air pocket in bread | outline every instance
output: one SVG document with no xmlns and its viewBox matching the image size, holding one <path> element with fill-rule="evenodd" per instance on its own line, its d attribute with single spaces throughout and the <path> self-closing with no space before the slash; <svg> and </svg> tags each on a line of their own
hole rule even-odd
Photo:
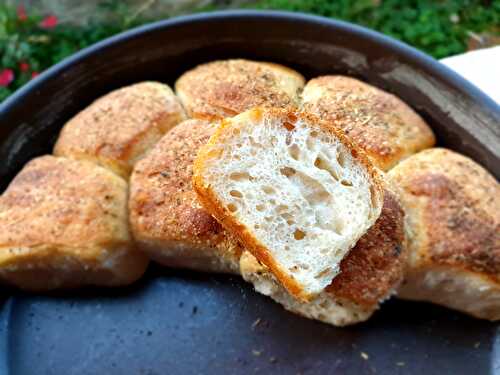
<svg viewBox="0 0 500 375">
<path fill-rule="evenodd" d="M 357 323 L 367 320 L 379 307 L 380 303 L 391 296 L 402 280 L 404 267 L 406 260 L 404 220 L 404 214 L 397 197 L 392 191 L 386 190 L 381 214 L 376 222 L 342 261 L 340 265 L 340 273 L 326 289 L 310 302 L 301 302 L 292 297 L 277 281 L 270 271 L 248 252 L 244 252 L 240 260 L 240 268 L 243 278 L 252 283 L 257 291 L 270 297 L 290 311 L 306 317 L 337 326 L 343 326 Z"/>
</svg>

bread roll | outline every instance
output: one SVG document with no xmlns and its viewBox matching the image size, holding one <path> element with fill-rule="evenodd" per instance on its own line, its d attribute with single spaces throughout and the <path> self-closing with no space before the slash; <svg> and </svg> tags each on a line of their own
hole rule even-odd
<svg viewBox="0 0 500 375">
<path fill-rule="evenodd" d="M 233 60 L 216 61 L 201 65 L 183 74 L 175 84 L 176 92 L 183 104 L 189 116 L 199 118 L 213 120 L 233 116 L 256 106 L 274 106 L 278 107 L 295 106 L 299 105 L 299 94 L 303 87 L 305 80 L 298 72 L 277 64 L 237 59 Z"/>
<path fill-rule="evenodd" d="M 434 302 L 469 314 L 479 318 L 494 320 L 500 319 L 500 186 L 493 176 L 469 158 L 445 149 L 436 148 L 420 152 L 397 165 L 388 175 L 403 188 L 402 202 L 406 211 L 410 231 L 408 269 L 399 293 L 401 298 Z"/>
<path fill-rule="evenodd" d="M 194 187 L 202 204 L 229 232 L 238 237 L 248 250 L 269 268 L 291 294 L 303 300 L 309 300 L 324 289 L 338 273 L 341 260 L 379 216 L 383 197 L 381 181 L 362 151 L 356 148 L 335 128 L 311 115 L 286 110 L 257 108 L 223 121 L 205 147 L 201 147 L 194 165 Z"/>
<path fill-rule="evenodd" d="M 436 141 L 432 131 L 422 118 L 400 99 L 395 96 L 353 78 L 342 76 L 324 76 L 310 80 L 305 87 L 302 96 L 304 109 L 326 120 L 332 121 L 339 127 L 356 143 L 363 148 L 373 163 L 379 168 L 386 171 L 393 167 L 401 160 L 423 149 L 432 147 Z"/>
<path fill-rule="evenodd" d="M 157 262 L 167 266 L 188 268 L 205 271 L 239 273 L 239 258 L 241 250 L 236 240 L 227 234 L 216 220 L 202 208 L 192 187 L 192 164 L 199 148 L 206 143 L 216 128 L 216 124 L 211 124 L 202 120 L 187 120 L 168 132 L 146 157 L 137 164 L 131 176 L 129 205 L 131 228 L 139 247 Z"/>
<path fill-rule="evenodd" d="M 134 164 L 172 127 L 185 119 L 185 113 L 179 101 L 168 86 L 157 82 L 143 82 L 116 90 L 97 100 L 66 123 L 54 148 L 54 155 L 91 161 L 110 169 L 121 176 L 128 177 Z"/>
<path fill-rule="evenodd" d="M 125 181 L 111 172 L 88 162 L 45 156 L 31 160 L 14 179 L 0 198 L 0 281 L 27 290 L 40 291 L 89 285 L 116 286 L 129 284 L 138 279 L 144 272 L 148 262 L 146 257 L 134 249 L 128 229 L 127 200 L 127 185 Z"/>
<path fill-rule="evenodd" d="M 402 279 L 406 256 L 405 247 L 404 214 L 395 194 L 390 191 L 386 191 L 384 197 L 384 203 L 381 214 L 376 222 L 342 261 L 340 265 L 340 273 L 326 289 L 313 300 L 305 303 L 296 300 L 280 285 L 264 265 L 260 263 L 248 252 L 244 252 L 240 261 L 241 273 L 244 279 L 254 284 L 256 291 L 269 296 L 289 310 L 300 315 L 337 326 L 342 326 L 365 321 L 378 309 L 380 302 L 388 298 L 400 283 Z"/>
</svg>

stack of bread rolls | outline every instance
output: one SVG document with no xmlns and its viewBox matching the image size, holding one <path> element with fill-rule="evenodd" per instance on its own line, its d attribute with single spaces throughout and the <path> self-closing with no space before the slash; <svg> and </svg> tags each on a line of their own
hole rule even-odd
<svg viewBox="0 0 500 375">
<path fill-rule="evenodd" d="M 92 103 L 64 126 L 51 156 L 38 157 L 27 164 L 0 197 L 0 282 L 27 290 L 40 291 L 87 286 L 122 286 L 138 280 L 146 270 L 149 259 L 166 266 L 237 274 L 292 312 L 341 327 L 368 319 L 383 301 L 396 294 L 402 298 L 434 302 L 485 319 L 500 320 L 500 186 L 493 176 L 472 160 L 447 149 L 436 148 L 433 132 L 422 118 L 396 96 L 346 76 L 322 76 L 306 81 L 300 73 L 281 65 L 239 59 L 206 63 L 186 72 L 175 83 L 175 94 L 165 83 L 145 82 L 118 89 Z"/>
</svg>

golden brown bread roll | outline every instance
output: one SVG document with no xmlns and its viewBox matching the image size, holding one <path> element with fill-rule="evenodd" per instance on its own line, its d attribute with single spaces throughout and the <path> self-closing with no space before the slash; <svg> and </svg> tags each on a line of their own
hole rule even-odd
<svg viewBox="0 0 500 375">
<path fill-rule="evenodd" d="M 157 82 L 142 82 L 113 91 L 97 100 L 66 123 L 54 148 L 54 155 L 92 161 L 112 170 L 122 176 L 127 177 L 130 173 L 134 164 L 171 128 L 185 119 L 185 113 L 179 101 L 168 86 Z"/>
<path fill-rule="evenodd" d="M 480 166 L 468 158 L 446 149 L 435 148 L 423 151 L 402 162 L 395 168 L 389 172 L 389 176 L 402 187 L 402 202 L 406 211 L 410 231 L 409 242 L 409 260 L 405 280 L 398 294 L 403 298 L 434 302 L 472 315 L 479 318 L 494 320 L 500 319 L 500 186 L 493 176 Z"/>
<path fill-rule="evenodd" d="M 307 303 L 300 302 L 290 296 L 271 274 L 266 267 L 258 262 L 249 252 L 245 251 L 241 257 L 240 264 L 241 273 L 246 280 L 254 284 L 256 290 L 263 294 L 267 295 L 283 305 L 286 309 L 309 318 L 318 320 L 338 326 L 342 326 L 356 323 L 367 320 L 378 307 L 380 302 L 389 297 L 402 280 L 406 255 L 405 248 L 404 213 L 394 192 L 386 190 L 382 212 L 376 223 L 372 226 L 343 260 L 340 265 L 341 272 L 335 277 L 330 285 L 312 301 Z"/>
<path fill-rule="evenodd" d="M 145 256 L 134 249 L 128 229 L 127 204 L 127 185 L 125 181 L 111 172 L 88 162 L 45 156 L 31 160 L 14 179 L 0 198 L 0 281 L 28 290 L 40 291 L 89 285 L 113 286 L 130 284 L 141 276 L 145 270 L 148 262 Z"/>
<path fill-rule="evenodd" d="M 374 223 L 380 214 L 383 202 L 382 178 L 359 148 L 354 146 L 340 130 L 308 113 L 276 108 L 254 108 L 232 118 L 224 120 L 205 146 L 201 148 L 193 165 L 193 187 L 201 204 L 258 259 L 268 267 L 289 293 L 302 300 L 308 301 L 324 290 L 339 271 L 340 262 L 361 237 Z"/>
<path fill-rule="evenodd" d="M 339 127 L 368 154 L 374 165 L 385 171 L 389 170 L 401 160 L 416 152 L 434 146 L 435 138 L 432 131 L 419 115 L 397 97 L 356 79 L 343 76 L 323 76 L 311 80 L 307 83 L 302 94 L 303 108 L 325 120 L 329 120 L 333 122 Z"/>
<path fill-rule="evenodd" d="M 240 59 L 216 61 L 200 65 L 182 75 L 177 81 L 175 85 L 176 92 L 190 117 L 210 120 L 233 116 L 256 106 L 273 106 L 278 107 L 297 106 L 299 102 L 299 95 L 305 81 L 302 75 L 293 70 L 278 64 Z"/>
<path fill-rule="evenodd" d="M 137 164 L 131 176 L 129 208 L 132 232 L 140 248 L 156 261 L 164 265 L 208 271 L 237 273 L 239 257 L 241 250 L 237 242 L 228 236 L 217 221 L 201 207 L 191 185 L 192 173 L 192 163 L 200 146 L 205 144 L 217 126 L 201 120 L 187 120 L 168 132 L 146 157 Z"/>
</svg>

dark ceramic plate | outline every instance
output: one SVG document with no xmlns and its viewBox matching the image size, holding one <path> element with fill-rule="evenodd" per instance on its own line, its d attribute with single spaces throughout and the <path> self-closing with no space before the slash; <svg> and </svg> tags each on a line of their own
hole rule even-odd
<svg viewBox="0 0 500 375">
<path fill-rule="evenodd" d="M 461 374 L 500 373 L 500 338 L 495 324 L 477 320 L 431 305 L 390 300 L 368 323 L 340 329 L 292 315 L 265 297 L 258 295 L 236 277 L 209 275 L 162 269 L 152 266 L 144 279 L 132 287 L 118 290 L 90 290 L 47 296 L 36 296 L 5 290 L 0 301 L 0 374 L 226 374 Z M 339 73 L 353 75 L 394 93 L 418 110 L 434 128 L 440 144 L 471 156 L 499 178 L 500 174 L 500 110 L 495 103 L 476 88 L 434 60 L 399 42 L 359 27 L 322 18 L 289 13 L 222 12 L 179 18 L 146 26 L 114 37 L 87 49 L 52 68 L 8 99 L 0 108 L 0 191 L 4 189 L 16 172 L 31 158 L 49 151 L 63 123 L 99 96 L 121 86 L 149 78 L 172 84 L 181 73 L 199 63 L 221 58 L 242 57 L 280 62 L 297 69 L 309 77 L 329 73 Z"/>
</svg>

